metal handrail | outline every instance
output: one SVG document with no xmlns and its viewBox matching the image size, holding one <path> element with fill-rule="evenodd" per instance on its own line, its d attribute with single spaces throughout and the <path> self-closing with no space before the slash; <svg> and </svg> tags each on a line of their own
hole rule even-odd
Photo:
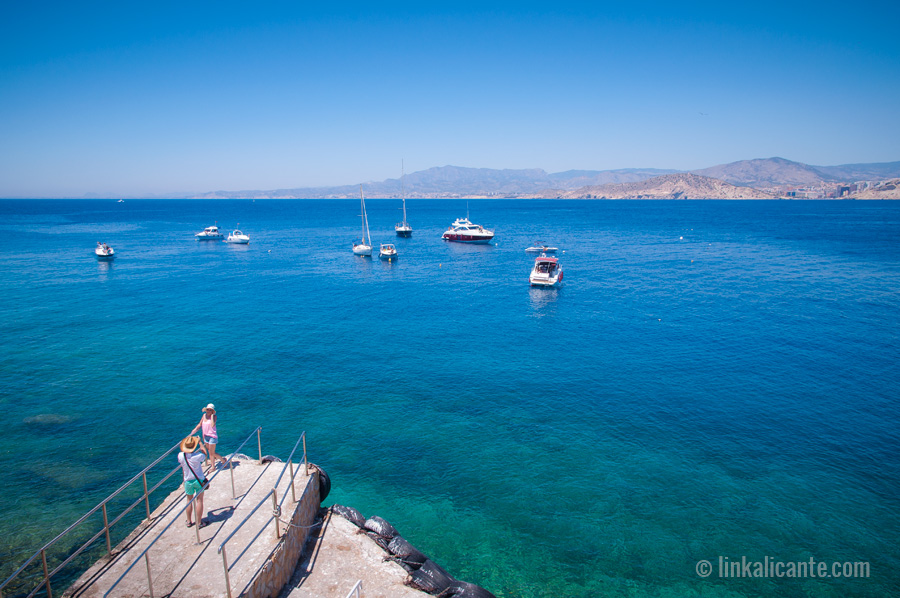
<svg viewBox="0 0 900 598">
<path fill-rule="evenodd" d="M 275 483 L 273 489 L 277 488 L 286 470 L 290 469 L 291 494 L 295 503 L 296 501 L 295 487 L 294 483 L 296 475 L 299 471 L 295 472 L 293 469 L 292 458 L 300 442 L 303 441 L 303 450 L 304 464 L 306 468 L 306 475 L 308 475 L 308 468 L 306 451 L 305 430 L 301 435 L 290 454 L 283 468 L 281 473 Z M 284 494 L 278 504 L 279 508 L 283 505 L 287 497 L 287 493 Z M 276 526 L 276 535 L 278 534 Z"/>
<path fill-rule="evenodd" d="M 274 494 L 274 490 L 269 490 L 269 491 L 252 510 L 225 539 L 219 546 L 217 550 L 217 554 L 220 554 L 227 543 L 243 526 L 268 499 L 268 498 Z M 232 566 L 237 563 L 243 553 L 242 553 L 232 562 Z M 268 526 L 268 521 L 263 527 L 263 529 Z M 259 534 L 253 538 L 255 539 Z"/>
<path fill-rule="evenodd" d="M 117 523 L 135 507 L 143 501 L 144 497 L 142 496 L 124 511 L 119 516 L 105 524 L 105 526 L 61 563 L 48 573 L 50 578 L 85 550 L 103 534 L 108 534 L 108 529 Z M 161 484 L 167 480 L 181 468 L 178 466 L 165 476 L 161 482 L 154 486 L 150 491 L 151 492 L 157 489 Z M 111 548 L 108 544 L 108 552 L 111 552 Z M 30 594 L 35 592 L 37 588 Z"/>
<path fill-rule="evenodd" d="M 144 556 L 146 563 L 151 596 L 153 595 L 152 588 L 152 579 L 150 572 L 149 558 L 147 554 L 150 549 L 156 542 L 179 518 L 176 516 L 149 544 L 134 561 L 110 587 L 104 595 L 105 598 L 130 571 L 134 566 Z M 255 433 L 258 436 L 262 426 L 258 426 L 255 430 L 250 433 L 243 443 L 233 452 L 231 457 L 226 461 L 230 466 L 238 450 L 244 446 Z M 194 501 L 199 497 L 199 492 L 187 503 L 186 507 L 192 507 Z M 219 471 L 216 471 L 209 479 L 209 483 L 218 475 Z M 197 532 L 199 541 L 199 522 L 198 520 Z M 233 483 L 233 471 L 232 473 L 232 485 Z"/>
<path fill-rule="evenodd" d="M 147 552 L 163 534 L 166 531 L 181 518 L 178 516 L 174 516 L 170 522 L 151 542 L 148 546 L 114 583 L 110 587 L 103 595 L 106 598 L 109 594 L 131 569 L 136 564 L 140 561 L 141 557 L 146 557 Z M 192 497 L 187 503 L 185 507 L 181 512 L 184 513 L 187 508 L 193 508 L 194 501 L 199 497 L 199 493 Z M 149 578 L 149 559 L 147 556 L 148 576 Z M 151 582 L 151 596 L 153 595 L 152 590 L 152 579 Z"/>
<path fill-rule="evenodd" d="M 275 483 L 274 486 L 277 487 L 281 480 L 298 446 L 302 440 L 305 440 L 305 430 L 298 439 L 286 461 L 281 473 L 280 474 Z M 306 454 L 305 447 L 305 441 L 304 444 L 304 458 Z"/>
<path fill-rule="evenodd" d="M 226 465 L 231 473 L 232 498 L 236 498 L 236 494 L 235 490 L 233 468 L 232 464 L 235 457 L 243 447 L 250 439 L 254 433 L 257 434 L 259 450 L 259 461 L 262 461 L 261 441 L 259 439 L 259 435 L 261 430 L 261 426 L 258 426 L 255 430 L 251 432 L 245 440 L 232 452 L 230 457 L 226 461 L 225 467 Z"/>
<path fill-rule="evenodd" d="M 146 487 L 146 473 L 179 447 L 180 442 L 168 450 L 80 518 L 37 551 L 22 565 L 0 585 L 0 597 L 3 591 L 21 572 L 39 557 L 41 557 L 44 570 L 44 580 L 31 592 L 32 596 L 42 585 L 46 586 L 48 598 L 52 598 L 52 592 L 50 584 L 50 578 L 100 537 L 100 531 L 62 563 L 49 572 L 46 562 L 46 551 L 75 528 L 96 512 L 102 509 L 104 513 L 104 526 L 101 532 L 105 532 L 108 540 L 108 530 L 143 499 L 147 503 L 149 519 L 149 494 L 159 486 L 158 484 L 149 492 Z M 106 504 L 135 482 L 138 478 L 144 478 L 145 490 L 143 497 L 131 506 L 111 523 L 106 520 Z"/>
<path fill-rule="evenodd" d="M 222 555 L 227 594 L 228 598 L 232 598 L 229 572 L 245 554 L 250 547 L 269 525 L 269 518 L 231 564 L 228 563 L 226 545 L 231 539 L 267 500 L 272 496 L 273 504 L 273 515 L 271 521 L 275 523 L 276 538 L 281 538 L 278 526 L 278 519 L 281 514 L 281 508 L 287 497 L 286 491 L 279 502 L 277 496 L 277 489 L 286 470 L 290 467 L 290 482 L 293 499 L 297 503 L 294 481 L 299 470 L 294 473 L 291 460 L 299 444 L 303 440 L 304 458 L 304 463 L 307 467 L 306 473 L 308 474 L 305 435 L 305 430 L 298 439 L 273 487 L 260 501 L 253 509 L 221 543 L 216 552 Z"/>
<path fill-rule="evenodd" d="M 346 598 L 350 598 L 355 593 L 356 598 L 361 598 L 362 585 L 362 581 L 360 578 L 356 583 L 347 595 Z"/>
</svg>

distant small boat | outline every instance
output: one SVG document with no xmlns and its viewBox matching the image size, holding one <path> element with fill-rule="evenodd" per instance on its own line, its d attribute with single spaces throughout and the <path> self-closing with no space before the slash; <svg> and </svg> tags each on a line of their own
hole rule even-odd
<svg viewBox="0 0 900 598">
<path fill-rule="evenodd" d="M 119 203 L 124 203 L 124 199 L 120 199 L 116 202 Z"/>
<path fill-rule="evenodd" d="M 235 229 L 228 236 L 225 240 L 225 242 L 235 244 L 248 244 L 250 240 L 248 236 L 243 233 L 239 230 Z"/>
<path fill-rule="evenodd" d="M 113 248 L 109 246 L 105 243 L 98 242 L 95 250 L 95 254 L 97 258 L 103 260 L 107 260 L 111 259 L 115 257 L 115 252 Z"/>
<path fill-rule="evenodd" d="M 546 246 L 544 245 L 537 246 L 529 247 L 525 249 L 526 252 L 541 253 L 555 253 L 559 248 Z"/>
<path fill-rule="evenodd" d="M 381 244 L 380 247 L 379 257 L 382 259 L 387 259 L 389 260 L 396 259 L 398 255 L 395 246 L 392 244 Z"/>
<path fill-rule="evenodd" d="M 224 236 L 219 230 L 217 226 L 211 226 L 206 228 L 201 232 L 194 235 L 199 240 L 215 240 L 222 239 Z"/>
<path fill-rule="evenodd" d="M 361 209 L 362 228 L 361 239 L 359 243 L 353 243 L 353 253 L 356 255 L 371 257 L 372 249 L 363 194 L 362 185 L 360 185 Z"/>
<path fill-rule="evenodd" d="M 403 222 L 395 224 L 395 231 L 398 237 L 411 237 L 412 231 L 411 225 L 407 222 L 407 218 L 405 200 L 404 178 L 403 167 L 401 167 L 401 193 L 403 205 Z"/>
<path fill-rule="evenodd" d="M 534 266 L 529 278 L 531 286 L 550 287 L 555 287 L 562 283 L 563 279 L 563 271 L 556 258 L 547 256 L 543 254 L 536 259 Z"/>
</svg>

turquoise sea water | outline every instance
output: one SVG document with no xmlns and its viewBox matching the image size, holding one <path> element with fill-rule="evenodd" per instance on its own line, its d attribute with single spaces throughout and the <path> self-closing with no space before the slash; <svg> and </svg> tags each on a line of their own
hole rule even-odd
<svg viewBox="0 0 900 598">
<path fill-rule="evenodd" d="M 398 201 L 367 201 L 374 241 L 396 243 L 401 258 L 394 263 L 355 257 L 350 246 L 359 229 L 358 201 L 0 201 L 0 335 L 0 396 L 4 465 L 0 478 L 0 578 L 190 430 L 209 401 L 219 409 L 222 454 L 262 424 L 263 452 L 285 457 L 305 429 L 311 459 L 329 472 L 335 486 L 326 503 L 340 502 L 389 520 L 410 541 L 456 576 L 506 597 L 684 596 L 887 596 L 900 589 L 900 491 L 898 390 L 900 386 L 900 204 L 892 202 L 809 202 L 471 201 L 471 220 L 496 229 L 494 246 L 445 244 L 439 234 L 467 209 L 464 201 L 409 200 L 412 239 L 395 238 Z M 868 579 L 698 577 L 697 561 L 752 560 L 869 562 Z M 522 250 L 538 240 L 560 247 L 566 285 L 560 290 L 530 289 L 526 280 L 533 258 Z M 237 224 L 252 238 L 249 247 L 195 241 L 193 234 L 216 221 L 225 230 Z M 97 240 L 114 246 L 119 256 L 111 263 L 97 262 L 92 253 Z"/>
</svg>

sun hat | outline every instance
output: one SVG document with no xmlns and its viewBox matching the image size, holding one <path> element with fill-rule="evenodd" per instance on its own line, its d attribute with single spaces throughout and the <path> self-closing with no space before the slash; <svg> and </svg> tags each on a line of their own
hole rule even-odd
<svg viewBox="0 0 900 598">
<path fill-rule="evenodd" d="M 210 403 L 205 407 L 200 410 L 203 411 L 207 411 L 205 410 L 210 409 L 214 411 L 215 412 L 214 404 Z"/>
<path fill-rule="evenodd" d="M 185 453 L 193 453 L 197 449 L 200 444 L 200 438 L 193 436 L 188 436 L 181 441 L 180 446 L 180 450 Z"/>
</svg>

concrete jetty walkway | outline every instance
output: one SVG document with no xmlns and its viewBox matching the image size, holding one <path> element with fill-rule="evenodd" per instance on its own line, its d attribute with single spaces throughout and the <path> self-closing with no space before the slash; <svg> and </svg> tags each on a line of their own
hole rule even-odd
<svg viewBox="0 0 900 598">
<path fill-rule="evenodd" d="M 272 497 L 267 495 L 274 487 L 284 467 L 283 463 L 274 462 L 260 465 L 256 460 L 234 460 L 234 497 L 232 493 L 231 470 L 218 471 L 204 497 L 208 525 L 198 532 L 197 526 L 187 528 L 184 510 L 187 500 L 181 488 L 171 493 L 150 516 L 113 550 L 113 554 L 98 561 L 65 592 L 64 596 L 75 598 L 100 598 L 107 593 L 118 598 L 135 598 L 147 596 L 165 596 L 173 598 L 202 598 L 223 597 L 232 596 L 263 597 L 277 594 L 293 572 L 320 503 L 318 480 L 314 466 L 307 474 L 302 463 L 294 465 L 294 501 L 291 491 L 290 471 L 285 472 L 275 489 L 278 501 L 285 497 L 278 524 L 280 538 L 276 536 Z M 234 532 L 225 549 L 229 564 L 228 581 L 219 546 Z M 145 558 L 142 553 L 150 546 Z"/>
<path fill-rule="evenodd" d="M 328 513 L 322 525 L 315 528 L 292 578 L 281 592 L 279 598 L 345 598 L 358 580 L 362 582 L 361 596 L 368 598 L 427 598 L 428 594 L 403 584 L 408 574 L 397 562 L 385 562 L 384 558 L 386 554 L 375 542 L 350 522 L 336 513 Z"/>
</svg>

